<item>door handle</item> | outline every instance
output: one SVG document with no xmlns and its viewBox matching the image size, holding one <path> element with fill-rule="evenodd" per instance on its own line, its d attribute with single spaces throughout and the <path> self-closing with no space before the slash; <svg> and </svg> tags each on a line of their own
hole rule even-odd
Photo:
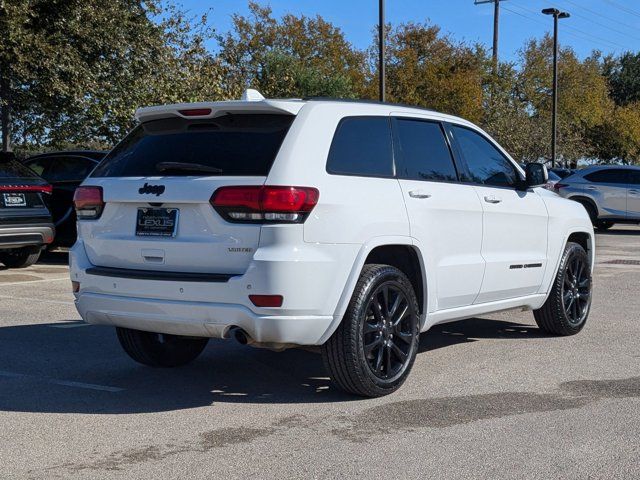
<svg viewBox="0 0 640 480">
<path fill-rule="evenodd" d="M 585 189 L 590 190 L 597 190 L 597 187 L 593 186 L 586 186 Z"/>
<path fill-rule="evenodd" d="M 413 190 L 415 191 L 409 191 L 409 196 L 413 198 L 420 199 L 426 199 L 431 197 L 431 194 L 418 190 Z"/>
<path fill-rule="evenodd" d="M 493 204 L 497 204 L 502 202 L 502 199 L 492 195 L 490 196 L 485 196 L 484 198 L 485 202 Z"/>
<path fill-rule="evenodd" d="M 637 194 L 639 193 L 638 190 L 632 189 L 628 191 L 629 193 L 633 194 Z"/>
</svg>

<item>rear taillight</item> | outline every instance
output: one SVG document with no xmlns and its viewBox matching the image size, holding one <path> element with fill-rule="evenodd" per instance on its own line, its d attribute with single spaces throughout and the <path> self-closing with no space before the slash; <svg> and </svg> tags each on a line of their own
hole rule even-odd
<svg viewBox="0 0 640 480">
<path fill-rule="evenodd" d="M 92 186 L 81 186 L 76 189 L 74 195 L 74 202 L 76 213 L 78 219 L 95 219 L 99 218 L 104 208 L 103 192 L 102 187 Z"/>
<path fill-rule="evenodd" d="M 560 183 L 556 183 L 553 185 L 553 189 L 557 192 L 562 188 L 569 187 L 567 186 L 569 185 Z"/>
<path fill-rule="evenodd" d="M 215 191 L 210 201 L 215 210 L 228 221 L 244 223 L 302 223 L 318 202 L 319 193 L 317 189 L 309 187 L 260 186 L 231 186 L 222 187 Z"/>
</svg>

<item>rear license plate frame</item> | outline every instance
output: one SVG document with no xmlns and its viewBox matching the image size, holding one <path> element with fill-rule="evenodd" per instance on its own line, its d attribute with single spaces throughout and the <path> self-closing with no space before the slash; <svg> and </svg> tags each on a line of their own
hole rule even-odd
<svg viewBox="0 0 640 480">
<path fill-rule="evenodd" d="M 21 207 L 27 207 L 27 202 L 26 197 L 24 193 L 3 193 L 3 202 L 4 206 L 8 208 Z M 9 199 L 16 199 L 21 200 L 17 202 Z"/>
<path fill-rule="evenodd" d="M 176 237 L 179 220 L 179 209 L 175 208 L 141 207 L 137 209 L 135 235 L 139 237 L 152 237 L 171 238 Z"/>
</svg>

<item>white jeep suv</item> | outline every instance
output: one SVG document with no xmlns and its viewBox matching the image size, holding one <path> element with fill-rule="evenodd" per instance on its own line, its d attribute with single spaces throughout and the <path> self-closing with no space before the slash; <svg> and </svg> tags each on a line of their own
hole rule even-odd
<svg viewBox="0 0 640 480">
<path fill-rule="evenodd" d="M 380 396 L 395 391 L 407 377 L 415 358 L 420 334 L 436 324 L 518 307 L 531 309 L 541 330 L 558 336 L 580 332 L 589 314 L 594 250 L 593 228 L 584 207 L 544 189 L 546 168 L 532 163 L 523 171 L 496 142 L 476 126 L 460 118 L 418 108 L 370 102 L 311 100 L 265 100 L 254 93 L 239 101 L 170 105 L 138 109 L 138 125 L 101 163 L 75 194 L 79 236 L 71 252 L 71 276 L 78 310 L 86 323 L 114 325 L 123 348 L 135 361 L 152 366 L 180 366 L 197 358 L 210 338 L 235 338 L 241 342 L 277 349 L 306 345 L 319 345 L 335 385 L 358 396 Z"/>
</svg>

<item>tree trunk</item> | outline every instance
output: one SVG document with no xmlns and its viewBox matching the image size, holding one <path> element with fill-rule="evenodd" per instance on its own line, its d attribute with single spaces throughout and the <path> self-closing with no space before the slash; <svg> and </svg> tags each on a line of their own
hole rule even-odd
<svg viewBox="0 0 640 480">
<path fill-rule="evenodd" d="M 12 151 L 11 140 L 11 110 L 10 87 L 9 78 L 3 74 L 7 71 L 3 68 L 1 73 L 0 82 L 0 99 L 2 102 L 0 115 L 0 119 L 2 134 L 2 151 L 7 152 Z"/>
</svg>

